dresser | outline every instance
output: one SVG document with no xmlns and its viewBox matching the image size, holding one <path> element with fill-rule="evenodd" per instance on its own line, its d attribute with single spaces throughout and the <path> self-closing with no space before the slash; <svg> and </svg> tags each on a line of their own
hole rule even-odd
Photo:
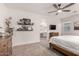
<svg viewBox="0 0 79 59">
<path fill-rule="evenodd" d="M 3 37 L 5 38 L 1 37 L 0 38 L 0 56 L 7 56 L 12 54 L 12 37 Z"/>
<path fill-rule="evenodd" d="M 11 28 L 8 33 L 8 35 L 2 36 L 0 36 L 0 56 L 7 56 L 12 55 L 12 40 L 13 30 Z M 5 34 L 5 33 L 4 32 L 4 34 Z"/>
<path fill-rule="evenodd" d="M 3 37 L 5 38 L 0 37 L 0 56 L 5 56 L 13 54 L 12 53 L 12 38 L 10 37 Z"/>
</svg>

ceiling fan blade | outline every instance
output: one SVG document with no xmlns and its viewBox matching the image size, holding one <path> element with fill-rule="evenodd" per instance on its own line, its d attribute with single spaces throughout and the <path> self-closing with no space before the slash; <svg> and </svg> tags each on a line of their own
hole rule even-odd
<svg viewBox="0 0 79 59">
<path fill-rule="evenodd" d="M 47 12 L 49 13 L 58 12 L 56 11 L 49 11 L 51 12 Z"/>
<path fill-rule="evenodd" d="M 70 12 L 70 10 L 61 10 L 64 12 Z"/>
<path fill-rule="evenodd" d="M 52 5 L 57 9 L 58 9 L 58 6 L 55 4 Z"/>
<path fill-rule="evenodd" d="M 71 3 L 62 8 L 63 9 L 64 9 L 71 6 L 75 4 L 76 3 Z"/>
</svg>

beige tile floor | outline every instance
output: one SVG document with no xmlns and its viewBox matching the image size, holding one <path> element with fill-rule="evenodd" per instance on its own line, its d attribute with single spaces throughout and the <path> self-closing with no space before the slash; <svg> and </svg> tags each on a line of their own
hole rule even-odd
<svg viewBox="0 0 79 59">
<path fill-rule="evenodd" d="M 45 39 L 41 39 L 41 42 L 37 43 L 29 44 L 22 45 L 14 47 L 13 46 L 13 50 L 12 55 L 15 56 L 64 56 L 62 54 L 55 50 L 51 50 L 48 45 L 48 41 Z"/>
</svg>

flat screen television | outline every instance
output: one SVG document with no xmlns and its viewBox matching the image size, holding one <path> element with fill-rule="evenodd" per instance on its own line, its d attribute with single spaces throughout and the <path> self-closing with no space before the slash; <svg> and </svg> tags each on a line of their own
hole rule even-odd
<svg viewBox="0 0 79 59">
<path fill-rule="evenodd" d="M 56 30 L 56 25 L 50 25 L 49 28 L 51 30 Z"/>
</svg>

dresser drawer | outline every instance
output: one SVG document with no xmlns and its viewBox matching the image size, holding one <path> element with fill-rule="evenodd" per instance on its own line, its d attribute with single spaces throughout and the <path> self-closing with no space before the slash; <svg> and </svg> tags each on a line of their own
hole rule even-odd
<svg viewBox="0 0 79 59">
<path fill-rule="evenodd" d="M 12 53 L 12 40 L 11 42 L 12 38 L 8 37 L 10 38 L 2 39 L 0 41 L 0 56 L 5 56 L 13 54 Z"/>
<path fill-rule="evenodd" d="M 0 55 L 7 55 L 7 41 L 2 40 L 4 41 L 0 42 Z"/>
</svg>

